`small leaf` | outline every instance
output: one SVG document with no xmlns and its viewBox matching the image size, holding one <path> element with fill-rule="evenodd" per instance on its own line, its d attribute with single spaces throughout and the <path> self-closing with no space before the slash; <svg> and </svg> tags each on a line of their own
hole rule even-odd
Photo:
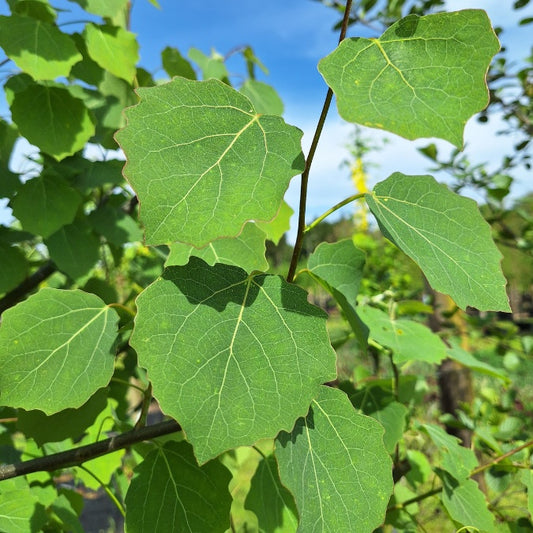
<svg viewBox="0 0 533 533">
<path fill-rule="evenodd" d="M 254 80 L 247 80 L 240 89 L 240 92 L 249 98 L 257 112 L 262 114 L 281 115 L 283 114 L 284 108 L 283 102 L 273 87 L 261 82 Z"/>
<path fill-rule="evenodd" d="M 251 482 L 251 486 L 245 501 L 245 508 L 253 511 L 257 517 L 260 531 L 266 533 L 294 533 L 298 526 L 298 513 L 293 495 L 283 486 L 279 477 L 278 465 L 274 456 L 270 455 L 261 460 Z"/>
<path fill-rule="evenodd" d="M 418 264 L 434 289 L 449 295 L 463 309 L 469 306 L 484 310 L 511 312 L 505 287 L 506 282 L 501 270 L 500 263 L 502 256 L 492 240 L 490 226 L 482 217 L 474 200 L 460 196 L 450 191 L 445 185 L 437 183 L 432 176 L 409 176 L 396 172 L 374 187 L 373 193 L 364 195 L 385 236 L 395 244 Z"/>
<path fill-rule="evenodd" d="M 104 236 L 109 242 L 118 246 L 122 246 L 127 243 L 137 242 L 142 240 L 142 232 L 137 222 L 130 216 L 121 210 L 118 205 L 113 206 L 109 203 L 91 212 L 88 218 L 89 223 L 97 233 Z"/>
<path fill-rule="evenodd" d="M 135 474 L 126 496 L 126 528 L 129 533 L 165 533 L 178 531 L 223 533 L 230 528 L 230 509 L 232 500 L 228 487 L 231 477 L 230 473 L 218 460 L 214 460 L 200 467 L 197 463 L 190 444 L 185 441 L 177 442 L 171 441 L 151 452 L 135 469 Z"/>
<path fill-rule="evenodd" d="M 69 0 L 78 4 L 83 8 L 83 10 L 93 14 L 108 18 L 113 18 L 128 6 L 128 0 Z"/>
<path fill-rule="evenodd" d="M 246 221 L 253 220 L 271 220 L 278 210 L 291 177 L 302 171 L 303 161 L 300 145 L 301 131 L 285 124 L 280 117 L 257 114 L 249 100 L 238 92 L 216 80 L 200 82 L 177 78 L 158 87 L 137 89 L 142 102 L 126 111 L 128 125 L 115 136 L 128 157 L 124 173 L 140 200 L 142 220 L 146 229 L 146 242 L 153 245 L 181 241 L 200 247 L 217 238 L 237 236 Z"/>
<path fill-rule="evenodd" d="M 117 333 L 118 315 L 96 296 L 77 290 L 71 291 L 45 288 L 3 313 L 0 329 L 0 392 L 0 403 L 5 406 L 18 407 L 28 410 L 39 409 L 49 415 L 68 408 L 79 408 L 98 389 L 107 385 L 113 373 L 114 359 L 113 347 Z"/>
<path fill-rule="evenodd" d="M 120 27 L 107 25 L 97 25 L 89 22 L 84 31 L 88 54 L 100 67 L 116 76 L 125 80 L 129 83 L 133 82 L 136 72 L 136 64 L 139 60 L 138 49 L 138 44 L 134 34 Z"/>
<path fill-rule="evenodd" d="M 184 58 L 176 48 L 168 47 L 168 46 L 161 52 L 163 68 L 170 77 L 179 76 L 189 79 L 194 80 L 196 79 L 196 74 L 194 70 L 187 59 Z"/>
<path fill-rule="evenodd" d="M 25 90 L 15 93 L 11 108 L 12 116 L 19 129 L 20 133 L 41 150 L 59 161 L 82 149 L 94 134 L 95 130 L 92 116 L 82 100 L 76 98 L 66 89 L 56 87 L 39 85 L 31 83 Z M 27 111 L 31 109 L 31 114 Z"/>
<path fill-rule="evenodd" d="M 335 378 L 335 354 L 330 345 L 325 322 L 325 313 L 307 302 L 305 291 L 277 276 L 249 275 L 240 268 L 219 264 L 211 267 L 199 258 L 191 257 L 188 266 L 166 268 L 163 276 L 146 289 L 137 299 L 138 310 L 131 344 L 137 352 L 140 365 L 147 369 L 154 391 L 163 411 L 181 424 L 201 464 L 230 448 L 252 444 L 261 438 L 272 438 L 282 429 L 290 429 L 296 419 L 304 414 L 321 384 Z"/>
<path fill-rule="evenodd" d="M 343 391 L 321 386 L 318 396 L 312 403 L 307 416 L 298 420 L 291 433 L 281 432 L 277 439 L 276 452 L 282 482 L 294 495 L 300 516 L 299 532 L 305 533 L 313 531 L 371 532 L 383 522 L 387 506 L 392 490 L 391 460 L 383 445 L 383 427 L 372 418 L 356 413 Z"/>
<path fill-rule="evenodd" d="M 181 265 L 186 265 L 191 255 L 201 258 L 209 264 L 222 263 L 229 265 L 238 266 L 249 272 L 256 270 L 263 271 L 268 270 L 268 263 L 265 258 L 265 233 L 252 223 L 247 223 L 239 236 L 234 238 L 220 239 L 212 242 L 200 249 L 184 243 L 174 243 L 169 246 L 170 253 L 164 266 Z"/>
<path fill-rule="evenodd" d="M 25 477 L 17 477 L 19 478 L 4 480 L 0 485 L 0 531 L 12 533 L 27 533 L 32 530 L 33 516 L 36 508 L 37 500 L 30 488 Z"/>
<path fill-rule="evenodd" d="M 227 84 L 228 80 L 229 74 L 224 63 L 224 58 L 215 52 L 209 57 L 199 50 L 195 48 L 191 48 L 188 53 L 189 58 L 197 64 L 202 71 L 203 79 L 206 80 L 214 78 L 223 81 Z"/>
<path fill-rule="evenodd" d="M 18 247 L 10 246 L 7 242 L 0 241 L 0 255 L 1 259 L 0 264 L 0 294 L 6 293 L 18 285 L 27 275 L 29 265 L 22 251 Z"/>
<path fill-rule="evenodd" d="M 56 176 L 49 176 L 45 175 L 28 180 L 20 189 L 17 195 L 11 203 L 13 208 L 13 215 L 21 222 L 23 229 L 46 238 L 55 232 L 64 225 L 69 224 L 73 221 L 82 199 L 78 192 L 71 188 L 65 180 Z"/>
<path fill-rule="evenodd" d="M 447 355 L 448 357 L 477 372 L 498 378 L 506 383 L 510 383 L 510 379 L 503 369 L 494 367 L 476 358 L 475 356 L 463 349 L 456 343 L 452 341 L 451 344 L 451 348 L 447 349 Z"/>
<path fill-rule="evenodd" d="M 290 228 L 290 220 L 294 212 L 294 210 L 283 200 L 276 216 L 269 222 L 256 221 L 256 225 L 266 234 L 267 238 L 277 245 L 280 241 L 282 237 Z"/>
<path fill-rule="evenodd" d="M 395 23 L 378 39 L 355 38 L 342 41 L 337 49 L 319 62 L 319 70 L 336 95 L 339 114 L 348 121 L 389 131 L 410 139 L 425 137 L 440 137 L 462 149 L 464 126 L 468 119 L 487 105 L 489 100 L 486 76 L 491 59 L 499 51 L 499 43 L 485 11 L 470 9 L 456 12 L 433 14 L 420 17 L 411 15 Z"/>
<path fill-rule="evenodd" d="M 68 75 L 72 66 L 83 58 L 70 37 L 59 30 L 56 25 L 33 18 L 14 14 L 10 16 L 0 16 L 0 45 L 8 57 L 13 60 L 20 69 L 31 75 L 34 80 L 52 80 L 59 77 Z M 35 109 L 36 103 L 35 101 L 32 106 L 26 108 L 26 112 L 30 109 Z"/>
<path fill-rule="evenodd" d="M 434 334 L 431 330 L 422 324 L 410 320 L 393 318 L 383 311 L 367 306 L 361 306 L 356 309 L 361 320 L 370 328 L 370 337 L 379 343 L 391 349 L 393 353 L 393 360 L 397 365 L 409 361 L 425 361 L 431 363 L 437 363 L 446 357 L 446 347 L 438 335 Z"/>
</svg>

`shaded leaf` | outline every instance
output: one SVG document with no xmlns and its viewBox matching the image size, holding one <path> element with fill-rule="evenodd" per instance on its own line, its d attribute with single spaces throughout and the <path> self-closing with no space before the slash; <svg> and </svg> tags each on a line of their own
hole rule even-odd
<svg viewBox="0 0 533 533">
<path fill-rule="evenodd" d="M 246 80 L 240 89 L 240 92 L 249 98 L 257 112 L 263 114 L 282 115 L 284 110 L 284 106 L 282 101 L 278 94 L 273 87 L 262 82 L 254 80 Z"/>
<path fill-rule="evenodd" d="M 473 370 L 480 373 L 495 377 L 507 383 L 511 382 L 510 381 L 509 377 L 503 369 L 494 367 L 478 359 L 473 355 L 460 347 L 458 343 L 451 341 L 451 348 L 447 349 L 447 356 L 452 359 Z"/>
<path fill-rule="evenodd" d="M 262 438 L 272 438 L 283 428 L 290 429 L 297 418 L 307 411 L 309 404 L 322 383 L 335 378 L 335 355 L 330 345 L 325 325 L 325 313 L 307 302 L 305 291 L 277 276 L 248 274 L 240 268 L 219 264 L 211 267 L 199 258 L 191 257 L 188 266 L 166 268 L 163 276 L 146 289 L 137 299 L 138 312 L 131 344 L 137 352 L 140 365 L 146 368 L 162 410 L 181 424 L 201 464 L 228 449 L 241 445 L 250 445 Z"/>
<path fill-rule="evenodd" d="M 37 501 L 24 477 L 17 477 L 19 478 L 4 480 L 0 485 L 0 531 L 12 533 L 27 533 L 32 530 L 31 525 L 34 512 Z"/>
<path fill-rule="evenodd" d="M 474 200 L 462 197 L 450 191 L 445 185 L 437 183 L 432 176 L 409 176 L 396 172 L 374 187 L 373 192 L 365 195 L 368 205 L 375 216 L 384 234 L 388 238 L 415 261 L 423 271 L 432 287 L 436 290 L 450 295 L 460 308 L 471 306 L 482 310 L 511 311 L 505 289 L 505 282 L 500 265 L 502 256 L 492 240 L 490 226 L 482 217 Z"/>
<path fill-rule="evenodd" d="M 394 319 L 384 312 L 369 306 L 361 306 L 356 309 L 361 319 L 369 328 L 370 332 L 369 336 L 381 344 L 392 350 L 394 362 L 398 364 L 413 360 L 424 361 L 431 363 L 437 363 L 446 357 L 446 347 L 440 338 L 427 327 L 417 322 L 405 319 Z"/>
<path fill-rule="evenodd" d="M 0 255 L 1 259 L 0 264 L 0 294 L 8 292 L 19 284 L 26 277 L 29 266 L 24 254 L 18 247 L 12 246 L 5 242 L 0 241 Z"/>
<path fill-rule="evenodd" d="M 104 25 L 98 25 L 90 23 L 86 25 L 84 32 L 88 55 L 101 67 L 116 76 L 125 80 L 131 84 L 136 74 L 136 64 L 139 59 L 138 50 L 139 46 L 134 34 L 118 26 Z"/>
<path fill-rule="evenodd" d="M 29 74 L 34 80 L 52 80 L 59 77 L 68 75 L 72 66 L 83 58 L 70 37 L 62 32 L 55 25 L 34 18 L 14 14 L 10 16 L 0 16 L 0 45 L 8 57 L 14 61 L 19 68 Z"/>
<path fill-rule="evenodd" d="M 300 146 L 301 130 L 285 124 L 280 117 L 257 114 L 249 100 L 238 92 L 216 80 L 200 82 L 177 78 L 158 87 L 137 89 L 142 102 L 126 111 L 128 125 L 115 136 L 128 157 L 124 173 L 140 199 L 142 220 L 146 229 L 146 242 L 151 245 L 180 241 L 200 247 L 219 237 L 232 237 L 239 234 L 245 222 L 252 220 L 270 220 L 275 216 L 291 177 L 301 172 L 304 164 Z"/>
<path fill-rule="evenodd" d="M 126 528 L 129 533 L 208 532 L 223 533 L 230 528 L 230 509 L 232 500 L 228 488 L 231 476 L 228 470 L 217 460 L 210 461 L 201 467 L 197 464 L 190 444 L 185 441 L 177 442 L 170 441 L 158 449 L 151 452 L 135 469 L 135 475 L 126 496 Z"/>
<path fill-rule="evenodd" d="M 211 56 L 208 56 L 196 48 L 191 48 L 188 53 L 189 58 L 197 64 L 201 69 L 204 81 L 212 78 L 220 80 L 228 84 L 228 81 L 229 74 L 224 63 L 224 57 L 214 51 Z"/>
<path fill-rule="evenodd" d="M 57 17 L 57 13 L 48 2 L 48 0 L 18 0 L 11 8 L 13 14 L 32 17 L 41 21 L 53 24 Z"/>
<path fill-rule="evenodd" d="M 298 526 L 298 513 L 293 495 L 283 486 L 279 477 L 278 466 L 274 456 L 270 455 L 261 460 L 252 479 L 251 486 L 245 501 L 245 508 L 254 512 L 258 519 L 259 531 L 263 533 L 294 533 Z"/>
<path fill-rule="evenodd" d="M 339 114 L 348 121 L 389 131 L 410 139 L 425 137 L 439 137 L 449 141 L 459 148 L 463 147 L 463 132 L 466 121 L 489 103 L 489 95 L 485 77 L 492 58 L 499 50 L 499 43 L 484 10 L 469 10 L 420 16 L 411 15 L 395 23 L 378 39 L 355 38 L 342 41 L 336 50 L 319 62 L 319 70 L 336 95 Z"/>
<path fill-rule="evenodd" d="M 78 192 L 71 188 L 66 181 L 56 176 L 43 175 L 29 180 L 21 187 L 17 195 L 11 203 L 13 210 L 13 214 L 21 223 L 24 230 L 46 238 L 63 226 L 73 221 L 82 199 Z"/>
<path fill-rule="evenodd" d="M 167 47 L 161 52 L 163 68 L 170 77 L 179 76 L 189 79 L 194 80 L 196 79 L 196 74 L 194 70 L 187 59 L 184 58 L 176 48 L 171 47 Z"/>
<path fill-rule="evenodd" d="M 41 150 L 59 161 L 82 149 L 95 132 L 95 128 L 92 116 L 82 100 L 73 96 L 67 89 L 57 87 L 32 84 L 22 91 L 15 93 L 11 107 L 12 116 L 19 129 L 20 133 Z M 31 109 L 31 114 L 27 111 Z"/>
<path fill-rule="evenodd" d="M 44 288 L 24 301 L 4 312 L 0 329 L 0 388 L 2 405 L 23 408 L 27 410 L 38 409 L 49 415 L 68 408 L 78 408 L 90 398 L 97 389 L 107 385 L 113 372 L 114 358 L 113 346 L 117 333 L 118 315 L 96 296 L 77 290 L 72 291 Z"/>
<path fill-rule="evenodd" d="M 200 249 L 184 243 L 174 243 L 169 246 L 170 253 L 165 264 L 166 266 L 177 265 L 183 265 L 188 262 L 191 255 L 202 258 L 207 264 L 223 263 L 229 265 L 238 266 L 249 272 L 256 270 L 264 271 L 269 267 L 265 257 L 265 233 L 252 223 L 247 223 L 238 237 L 232 238 L 220 239 L 212 242 Z"/>
<path fill-rule="evenodd" d="M 327 387 L 321 387 L 317 398 L 312 402 L 308 415 L 298 420 L 291 433 L 281 432 L 277 439 L 276 451 L 282 483 L 293 493 L 300 515 L 299 531 L 303 533 L 318 531 L 338 532 L 343 531 L 371 532 L 383 522 L 387 506 L 392 490 L 391 460 L 383 445 L 383 427 L 372 418 L 356 413 L 344 392 Z"/>
<path fill-rule="evenodd" d="M 137 242 L 142 240 L 142 231 L 136 221 L 130 216 L 120 209 L 120 207 L 107 204 L 91 212 L 88 218 L 89 223 L 97 233 L 104 236 L 108 241 L 118 246 L 133 242 Z"/>
</svg>

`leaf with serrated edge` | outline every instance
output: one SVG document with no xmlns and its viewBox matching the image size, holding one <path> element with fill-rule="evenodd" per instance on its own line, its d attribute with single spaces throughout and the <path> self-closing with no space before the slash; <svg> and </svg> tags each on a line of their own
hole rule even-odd
<svg viewBox="0 0 533 533">
<path fill-rule="evenodd" d="M 418 264 L 434 289 L 450 295 L 461 309 L 471 306 L 481 310 L 511 312 L 505 288 L 506 281 L 502 273 L 500 264 L 502 256 L 492 240 L 490 226 L 482 217 L 474 200 L 457 195 L 428 175 L 411 176 L 396 172 L 374 187 L 373 192 L 365 195 L 369 207 L 376 218 L 385 236 Z"/>
<path fill-rule="evenodd" d="M 232 499 L 228 489 L 231 474 L 218 460 L 214 460 L 200 467 L 196 462 L 190 444 L 185 441 L 177 442 L 171 441 L 151 452 L 135 469 L 135 474 L 126 496 L 126 525 L 128 533 L 204 532 L 223 533 L 230 528 L 230 510 Z"/>
<path fill-rule="evenodd" d="M 396 364 L 417 360 L 432 363 L 438 363 L 446 357 L 446 347 L 440 337 L 422 324 L 410 320 L 393 318 L 383 311 L 367 306 L 361 306 L 356 309 L 360 318 L 370 329 L 370 337 L 379 343 L 390 348 L 393 353 L 393 359 Z"/>
<path fill-rule="evenodd" d="M 4 312 L 0 329 L 0 403 L 6 406 L 23 408 L 29 410 L 38 409 L 50 415 L 68 408 L 79 408 L 98 389 L 107 385 L 113 373 L 114 361 L 113 347 L 117 333 L 118 314 L 96 296 L 77 290 L 64 290 L 44 288 L 24 301 Z"/>
<path fill-rule="evenodd" d="M 342 41 L 337 49 L 319 62 L 319 70 L 336 95 L 339 114 L 348 121 L 389 131 L 410 139 L 425 137 L 438 137 L 449 141 L 462 149 L 464 126 L 469 118 L 488 104 L 489 96 L 486 80 L 487 71 L 492 58 L 499 50 L 499 43 L 485 11 L 471 10 L 421 16 L 411 15 L 395 23 L 378 39 L 355 38 Z"/>
<path fill-rule="evenodd" d="M 218 239 L 199 249 L 184 243 L 174 243 L 169 246 L 169 255 L 164 266 L 183 265 L 187 263 L 191 255 L 201 258 L 209 264 L 222 263 L 241 267 L 248 272 L 256 270 L 264 271 L 269 267 L 265 257 L 265 233 L 253 223 L 247 223 L 239 236 L 234 238 Z"/>
<path fill-rule="evenodd" d="M 199 258 L 191 257 L 187 266 L 167 268 L 163 275 L 143 292 L 137 299 L 138 310 L 131 344 L 137 352 L 140 365 L 146 368 L 162 410 L 180 423 L 194 447 L 196 456 L 202 463 L 228 449 L 243 445 L 250 445 L 262 438 L 272 438 L 282 429 L 290 429 L 296 419 L 304 414 L 322 383 L 335 379 L 335 353 L 331 347 L 326 329 L 325 313 L 307 302 L 305 291 L 279 277 L 261 274 L 249 275 L 240 268 L 219 264 L 212 267 Z"/>
<path fill-rule="evenodd" d="M 328 531 L 335 532 L 371 532 L 383 522 L 387 506 L 393 487 L 390 458 L 383 445 L 383 428 L 376 420 L 356 412 L 345 394 L 339 390 L 323 386 L 313 402 L 307 416 L 298 420 L 291 434 L 283 432 L 277 438 L 276 451 L 282 483 L 293 493 L 300 515 L 298 532 L 305 533 Z"/>
<path fill-rule="evenodd" d="M 275 216 L 291 178 L 304 170 L 300 144 L 302 132 L 295 127 L 286 125 L 279 116 L 259 115 L 246 97 L 218 80 L 198 81 L 176 78 L 170 82 L 156 87 L 137 89 L 142 102 L 126 111 L 127 126 L 115 135 L 127 158 L 124 174 L 139 197 L 147 244 L 163 244 L 179 241 L 200 247 L 217 238 L 237 236 L 248 220 L 270 220 Z"/>
</svg>

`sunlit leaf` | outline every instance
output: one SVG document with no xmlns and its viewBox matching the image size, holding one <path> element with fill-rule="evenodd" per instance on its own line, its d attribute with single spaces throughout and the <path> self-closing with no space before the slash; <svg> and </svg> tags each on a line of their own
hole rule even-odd
<svg viewBox="0 0 533 533">
<path fill-rule="evenodd" d="M 280 117 L 257 114 L 249 100 L 238 92 L 216 80 L 200 82 L 177 78 L 158 87 L 137 89 L 142 102 L 127 111 L 128 125 L 115 136 L 128 157 L 124 173 L 139 197 L 141 208 L 140 215 L 146 229 L 146 242 L 151 245 L 180 241 L 200 247 L 219 237 L 232 237 L 238 235 L 245 222 L 252 220 L 271 220 L 278 210 L 291 177 L 301 172 L 303 161 L 300 145 L 301 131 L 285 124 Z"/>
<path fill-rule="evenodd" d="M 492 239 L 490 226 L 482 217 L 474 200 L 460 196 L 450 191 L 445 185 L 437 183 L 432 176 L 408 176 L 397 172 L 374 187 L 372 193 L 366 194 L 366 199 L 384 234 L 419 265 L 434 289 L 450 295 L 461 309 L 471 306 L 482 310 L 511 311 L 505 289 L 506 281 L 502 273 L 500 264 L 502 256 Z"/>
<path fill-rule="evenodd" d="M 257 80 L 247 80 L 240 89 L 240 92 L 249 98 L 257 112 L 263 114 L 282 115 L 284 110 L 283 102 L 273 87 Z"/>
<path fill-rule="evenodd" d="M 463 132 L 466 121 L 488 104 L 489 95 L 486 83 L 486 74 L 492 58 L 499 50 L 499 43 L 484 10 L 469 10 L 420 16 L 411 15 L 395 23 L 378 39 L 355 38 L 342 41 L 337 49 L 319 62 L 319 70 L 336 95 L 339 114 L 348 121 L 393 132 L 406 138 L 437 137 L 448 140 L 459 148 L 463 147 Z"/>
<path fill-rule="evenodd" d="M 38 409 L 49 415 L 68 408 L 79 408 L 98 389 L 108 384 L 113 371 L 114 361 L 113 345 L 117 334 L 118 314 L 96 296 L 77 290 L 64 290 L 44 288 L 21 303 L 3 312 L 0 330 L 0 392 L 0 403 L 7 406 L 23 408 L 27 410 Z"/>
<path fill-rule="evenodd" d="M 199 258 L 191 257 L 188 266 L 167 268 L 162 276 L 142 293 L 137 300 L 138 312 L 131 344 L 137 352 L 140 365 L 146 368 L 162 410 L 181 424 L 201 463 L 232 447 L 252 444 L 261 438 L 273 438 L 281 428 L 290 429 L 296 419 L 304 414 L 321 384 L 335 378 L 335 355 L 330 345 L 325 326 L 325 313 L 307 302 L 305 291 L 279 277 L 260 274 L 249 275 L 240 268 L 219 264 L 211 267 Z"/>
<path fill-rule="evenodd" d="M 294 212 L 294 210 L 283 200 L 277 214 L 273 220 L 269 222 L 256 221 L 257 226 L 266 234 L 267 238 L 278 245 L 282 237 L 290 228 L 290 220 Z"/>
<path fill-rule="evenodd" d="M 71 2 L 75 2 L 81 6 L 87 12 L 104 17 L 111 18 L 117 15 L 122 10 L 126 9 L 129 0 L 70 0 Z"/>
<path fill-rule="evenodd" d="M 383 445 L 383 428 L 376 420 L 356 412 L 345 394 L 341 391 L 327 387 L 321 387 L 317 398 L 313 401 L 307 417 L 299 419 L 291 433 L 282 432 L 277 439 L 276 450 L 282 482 L 294 495 L 300 516 L 299 532 L 305 533 L 315 531 L 344 531 L 371 532 L 383 522 L 388 501 L 392 492 L 391 460 Z"/>
</svg>

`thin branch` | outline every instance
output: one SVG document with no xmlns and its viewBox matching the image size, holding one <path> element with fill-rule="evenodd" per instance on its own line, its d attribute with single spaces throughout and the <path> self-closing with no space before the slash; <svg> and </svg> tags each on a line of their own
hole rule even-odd
<svg viewBox="0 0 533 533">
<path fill-rule="evenodd" d="M 3 298 L 0 299 L 0 315 L 7 309 L 13 306 L 19 302 L 43 281 L 57 271 L 57 268 L 52 261 L 49 261 L 43 265 L 35 272 L 24 280 L 15 288 L 11 291 L 5 294 Z"/>
<path fill-rule="evenodd" d="M 0 481 L 36 472 L 45 471 L 49 472 L 69 467 L 78 466 L 87 461 L 127 447 L 142 441 L 181 431 L 181 427 L 175 420 L 171 420 L 123 433 L 116 436 L 81 447 L 15 464 L 0 465 Z"/>
<path fill-rule="evenodd" d="M 328 89 L 323 106 L 309 151 L 301 178 L 300 200 L 299 207 L 298 227 L 296 240 L 287 277 L 288 283 L 293 281 L 303 244 L 303 240 L 306 226 L 305 218 L 306 212 L 307 195 L 309 176 L 310 170 L 331 102 L 333 95 L 331 88 Z M 352 0 L 347 0 L 339 38 L 339 43 L 345 38 L 347 29 L 349 24 L 349 14 L 351 10 Z"/>
</svg>

